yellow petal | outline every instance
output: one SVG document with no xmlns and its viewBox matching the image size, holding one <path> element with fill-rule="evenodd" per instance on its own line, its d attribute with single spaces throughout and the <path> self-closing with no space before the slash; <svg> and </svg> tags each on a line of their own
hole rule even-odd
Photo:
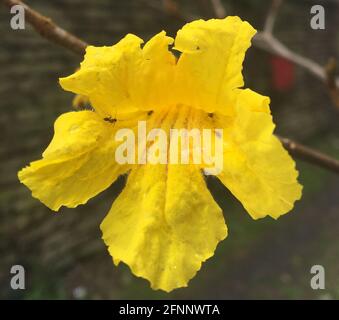
<svg viewBox="0 0 339 320">
<path fill-rule="evenodd" d="M 250 41 L 255 32 L 251 25 L 237 17 L 228 17 L 224 19 L 199 20 L 187 24 L 179 31 L 175 40 L 175 49 L 182 52 L 177 65 L 177 82 L 180 83 L 177 94 L 184 104 L 193 106 L 204 110 L 208 112 L 218 112 L 227 114 L 232 107 L 233 97 L 233 89 L 243 86 L 242 69 L 242 65 L 246 51 L 250 45 Z"/>
<path fill-rule="evenodd" d="M 20 181 L 28 187 L 32 192 L 33 197 L 37 198 L 43 203 L 51 209 L 56 211 L 63 205 L 69 207 L 76 207 L 77 205 L 85 203 L 91 198 L 111 185 L 118 176 L 127 170 L 126 166 L 116 165 L 114 155 L 116 145 L 113 139 L 113 134 L 112 125 L 106 122 L 94 112 L 88 111 L 80 111 L 78 112 L 70 112 L 62 115 L 55 121 L 55 134 L 50 144 L 43 154 L 43 159 L 33 162 L 18 173 Z"/>
<path fill-rule="evenodd" d="M 145 165 L 133 170 L 128 179 L 127 185 L 115 202 L 101 226 L 104 240 L 116 264 L 121 261 L 128 264 L 134 274 L 149 280 L 153 289 L 160 289 L 168 291 L 185 286 L 201 267 L 201 263 L 212 256 L 219 241 L 225 238 L 227 234 L 227 230 L 221 210 L 214 201 L 207 188 L 199 169 L 193 166 L 175 165 Z"/>
<path fill-rule="evenodd" d="M 232 128 L 227 130 L 227 134 L 224 140 L 224 164 L 223 171 L 218 177 L 223 183 L 242 203 L 245 208 L 254 219 L 261 218 L 267 215 L 277 218 L 292 209 L 296 200 L 300 199 L 302 187 L 297 180 L 298 173 L 295 168 L 295 163 L 278 139 L 273 135 L 274 125 L 268 108 L 269 98 L 259 95 L 249 90 L 245 90 L 240 94 L 236 109 L 236 116 Z"/>
<path fill-rule="evenodd" d="M 171 98 L 170 84 L 174 73 L 170 71 L 175 67 L 175 58 L 168 50 L 168 45 L 172 43 L 173 39 L 166 36 L 166 32 L 162 32 L 155 36 L 141 48 L 143 40 L 134 35 L 129 34 L 115 45 L 108 47 L 96 47 L 90 46 L 86 48 L 86 54 L 79 70 L 70 76 L 60 79 L 61 86 L 66 90 L 83 95 L 88 96 L 93 107 L 102 115 L 106 115 L 115 116 L 120 113 L 134 112 L 139 109 L 148 110 L 152 110 L 168 103 L 167 99 Z"/>
</svg>

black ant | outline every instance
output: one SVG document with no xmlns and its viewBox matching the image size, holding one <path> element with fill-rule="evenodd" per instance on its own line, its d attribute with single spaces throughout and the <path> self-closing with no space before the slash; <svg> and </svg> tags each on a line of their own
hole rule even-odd
<svg viewBox="0 0 339 320">
<path fill-rule="evenodd" d="M 117 116 L 117 112 L 116 110 L 115 116 L 113 119 L 112 116 L 105 117 L 104 120 L 105 121 L 106 121 L 112 124 L 115 124 L 117 121 L 116 114 Z"/>
<path fill-rule="evenodd" d="M 112 118 L 110 115 L 109 117 L 105 117 L 104 120 L 105 121 L 106 121 L 112 124 L 116 122 L 118 120 L 116 118 Z"/>
</svg>

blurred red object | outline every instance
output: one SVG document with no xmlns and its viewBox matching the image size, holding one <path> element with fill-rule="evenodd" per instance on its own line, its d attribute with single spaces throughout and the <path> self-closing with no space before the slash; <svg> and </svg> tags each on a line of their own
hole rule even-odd
<svg viewBox="0 0 339 320">
<path fill-rule="evenodd" d="M 272 56 L 270 60 L 272 72 L 272 82 L 274 89 L 278 90 L 279 91 L 287 91 L 291 89 L 293 87 L 295 74 L 294 73 L 294 64 L 287 60 L 281 57 L 277 56 Z"/>
</svg>

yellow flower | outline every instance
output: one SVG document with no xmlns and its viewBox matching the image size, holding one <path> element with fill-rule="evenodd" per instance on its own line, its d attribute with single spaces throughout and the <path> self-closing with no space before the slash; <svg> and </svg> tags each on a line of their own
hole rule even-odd
<svg viewBox="0 0 339 320">
<path fill-rule="evenodd" d="M 84 203 L 111 185 L 119 175 L 130 172 L 125 188 L 115 201 L 101 225 L 104 240 L 116 265 L 121 261 L 127 264 L 135 275 L 148 279 L 153 288 L 168 291 L 185 286 L 200 268 L 202 263 L 213 255 L 217 244 L 228 235 L 222 212 L 207 189 L 201 169 L 205 168 L 205 164 L 165 164 L 121 165 L 117 163 L 114 156 L 119 143 L 114 140 L 115 133 L 122 128 L 136 129 L 139 120 L 147 121 L 147 128 L 160 128 L 168 132 L 172 128 L 223 128 L 223 170 L 217 177 L 243 205 L 254 219 L 270 216 L 276 218 L 292 209 L 294 202 L 300 198 L 302 188 L 298 182 L 294 162 L 273 134 L 274 126 L 269 107 L 269 98 L 243 88 L 242 65 L 245 53 L 255 32 L 251 25 L 236 17 L 228 17 L 222 20 L 196 21 L 187 24 L 178 32 L 175 41 L 163 32 L 156 35 L 143 46 L 141 39 L 134 35 L 129 34 L 113 47 L 88 47 L 80 69 L 70 76 L 60 79 L 61 86 L 66 90 L 88 97 L 95 111 L 87 110 L 63 114 L 56 120 L 54 137 L 40 160 L 34 162 L 19 172 L 19 180 L 32 190 L 32 195 L 54 211 L 62 206 L 75 207 Z M 174 50 L 181 52 L 178 60 L 167 48 L 174 42 Z"/>
</svg>

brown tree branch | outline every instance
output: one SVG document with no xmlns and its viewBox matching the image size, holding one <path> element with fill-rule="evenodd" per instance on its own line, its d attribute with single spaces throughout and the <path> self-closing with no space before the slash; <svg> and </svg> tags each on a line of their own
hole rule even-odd
<svg viewBox="0 0 339 320">
<path fill-rule="evenodd" d="M 221 1 L 222 0 L 210 0 L 211 2 L 211 4 L 215 13 L 216 17 L 221 19 L 226 17 L 226 10 Z"/>
<path fill-rule="evenodd" d="M 263 50 L 277 55 L 286 59 L 303 68 L 312 74 L 317 78 L 325 83 L 326 81 L 326 76 L 324 68 L 320 65 L 312 60 L 295 53 L 288 48 L 277 39 L 272 34 L 263 32 L 258 32 L 253 39 L 253 45 Z"/>
<path fill-rule="evenodd" d="M 283 1 L 284 0 L 273 0 L 272 3 L 272 4 L 267 15 L 263 31 L 266 33 L 272 34 L 273 32 L 274 27 L 277 15 L 280 7 Z"/>
<path fill-rule="evenodd" d="M 329 92 L 336 107 L 339 109 L 339 86 L 338 86 L 336 81 L 337 69 L 337 62 L 334 58 L 330 58 L 325 68 L 327 85 L 329 90 Z"/>
<path fill-rule="evenodd" d="M 322 66 L 315 62 L 292 51 L 288 48 L 276 38 L 275 38 L 273 34 L 273 30 L 278 11 L 283 1 L 281 0 L 273 0 L 268 14 L 266 18 L 265 25 L 263 31 L 257 33 L 253 40 L 253 45 L 267 52 L 275 54 L 284 58 L 303 68 L 308 71 L 321 81 L 326 83 L 326 74 L 325 70 Z M 219 18 L 219 11 L 215 9 L 215 15 Z M 339 80 L 336 78 L 336 84 L 339 85 Z M 221 1 L 219 5 L 222 5 Z"/>
<path fill-rule="evenodd" d="M 284 147 L 288 150 L 291 155 L 308 162 L 339 174 L 339 160 L 338 160 L 327 155 L 314 149 L 308 147 L 298 143 L 288 138 L 278 136 Z"/>
<path fill-rule="evenodd" d="M 85 42 L 61 28 L 54 23 L 48 18 L 30 8 L 19 0 L 1 0 L 9 7 L 16 4 L 20 4 L 25 7 L 26 13 L 27 21 L 32 24 L 39 34 L 51 41 L 60 45 L 79 55 L 83 56 L 87 45 Z M 287 138 L 279 137 L 285 148 L 293 155 L 305 161 L 309 162 L 333 172 L 339 173 L 339 161 L 320 152 L 295 142 Z"/>
<path fill-rule="evenodd" d="M 35 29 L 41 36 L 47 39 L 68 49 L 77 54 L 84 55 L 87 43 L 68 32 L 57 25 L 49 18 L 42 15 L 38 12 L 32 9 L 27 5 L 21 1 L 17 0 L 1 0 L 10 8 L 14 5 L 20 5 L 24 7 L 25 11 L 25 18 Z"/>
</svg>

